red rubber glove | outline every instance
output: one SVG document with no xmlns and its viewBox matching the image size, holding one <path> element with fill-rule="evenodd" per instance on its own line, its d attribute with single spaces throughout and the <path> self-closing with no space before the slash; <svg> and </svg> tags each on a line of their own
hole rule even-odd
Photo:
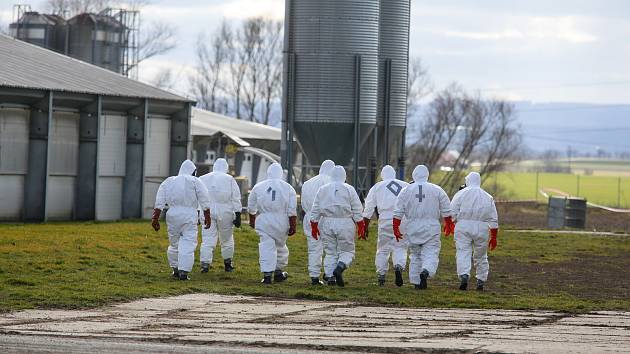
<svg viewBox="0 0 630 354">
<path fill-rule="evenodd" d="M 156 232 L 160 230 L 160 225 L 159 220 L 161 213 L 161 209 L 155 208 L 153 211 L 152 220 L 152 224 L 151 224 L 153 228 Z"/>
<path fill-rule="evenodd" d="M 497 246 L 497 242 L 498 228 L 492 228 L 494 229 L 490 229 L 490 233 L 489 248 L 491 251 L 495 249 Z"/>
<path fill-rule="evenodd" d="M 251 227 L 255 229 L 255 225 L 256 215 L 254 214 L 249 214 L 249 223 L 250 227 Z"/>
<path fill-rule="evenodd" d="M 205 209 L 203 213 L 204 213 L 204 229 L 209 229 L 211 225 L 210 209 Z"/>
<path fill-rule="evenodd" d="M 393 226 L 394 236 L 396 237 L 396 241 L 398 242 L 403 239 L 402 233 L 401 233 L 400 229 L 401 219 L 395 218 L 393 218 Z"/>
<path fill-rule="evenodd" d="M 295 234 L 296 232 L 297 216 L 290 216 L 289 219 L 289 227 L 288 236 L 291 236 Z"/>
<path fill-rule="evenodd" d="M 367 218 L 363 218 L 364 226 L 365 224 L 364 236 L 363 240 L 367 240 L 369 235 L 369 225 L 371 220 Z"/>
<path fill-rule="evenodd" d="M 318 228 L 318 223 L 316 222 L 310 221 L 311 230 L 311 234 L 314 239 L 317 241 L 320 234 L 320 232 Z"/>
<path fill-rule="evenodd" d="M 452 220 L 452 217 L 450 216 L 444 218 L 444 224 L 443 231 L 445 235 L 446 236 L 450 236 L 454 235 L 455 228 L 455 224 Z"/>
<path fill-rule="evenodd" d="M 358 239 L 362 240 L 366 240 L 365 233 L 365 224 L 363 220 L 359 220 L 361 221 L 356 222 L 357 228 L 357 233 Z"/>
</svg>

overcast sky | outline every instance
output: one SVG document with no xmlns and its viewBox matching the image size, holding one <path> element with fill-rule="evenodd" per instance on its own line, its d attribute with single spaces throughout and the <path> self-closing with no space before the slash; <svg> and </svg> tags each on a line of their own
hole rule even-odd
<svg viewBox="0 0 630 354">
<path fill-rule="evenodd" d="M 458 82 L 468 90 L 481 90 L 483 94 L 516 100 L 526 100 L 537 102 L 630 103 L 630 1 L 624 0 L 457 0 L 412 0 L 410 53 L 423 59 L 437 88 L 441 88 L 452 82 Z M 284 0 L 155 0 L 142 11 L 143 21 L 161 20 L 171 23 L 178 28 L 179 45 L 175 51 L 144 63 L 141 68 L 141 79 L 148 80 L 162 67 L 174 67 L 181 80 L 179 89 L 185 89 L 188 73 L 194 62 L 194 42 L 201 31 L 213 31 L 223 17 L 236 21 L 253 15 L 264 15 L 280 19 L 284 17 Z M 0 0 L 0 20 L 5 26 L 11 19 L 12 6 L 17 0 Z M 41 9 L 42 0 L 33 0 L 30 4 L 37 9 Z"/>
</svg>

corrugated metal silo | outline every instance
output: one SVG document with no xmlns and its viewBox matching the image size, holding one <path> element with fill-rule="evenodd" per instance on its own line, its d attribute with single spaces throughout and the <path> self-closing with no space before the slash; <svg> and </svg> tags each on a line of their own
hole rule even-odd
<svg viewBox="0 0 630 354">
<path fill-rule="evenodd" d="M 68 20 L 68 29 L 69 33 L 68 48 L 68 55 L 75 58 L 85 61 L 112 71 L 120 73 L 123 50 L 123 25 L 117 20 L 111 16 L 90 14 L 80 14 Z"/>
<path fill-rule="evenodd" d="M 63 44 L 65 38 L 60 38 L 66 33 L 62 30 L 65 26 L 65 22 L 60 16 L 40 14 L 37 12 L 26 12 L 17 22 L 10 24 L 10 31 L 12 36 L 26 42 L 49 49 L 63 52 L 63 47 L 58 47 Z"/>
<path fill-rule="evenodd" d="M 378 125 L 381 156 L 376 156 L 384 164 L 395 164 L 396 158 L 401 157 L 401 146 L 404 142 L 404 131 L 406 124 L 406 111 L 409 41 L 410 9 L 410 0 L 380 0 L 379 63 Z"/>
<path fill-rule="evenodd" d="M 23 203 L 24 180 L 28 169 L 29 120 L 29 109 L 19 108 L 12 108 L 2 107 L 0 110 L 0 220 L 19 220 L 22 215 Z"/>
<path fill-rule="evenodd" d="M 288 116 L 292 117 L 294 131 L 311 165 L 318 164 L 328 157 L 343 165 L 351 162 L 355 145 L 360 149 L 376 124 L 378 61 L 379 0 L 323 0 L 319 1 L 303 0 L 287 1 L 287 33 L 285 38 L 286 66 L 285 107 Z M 359 143 L 355 144 L 354 137 L 355 120 L 360 121 Z"/>
</svg>

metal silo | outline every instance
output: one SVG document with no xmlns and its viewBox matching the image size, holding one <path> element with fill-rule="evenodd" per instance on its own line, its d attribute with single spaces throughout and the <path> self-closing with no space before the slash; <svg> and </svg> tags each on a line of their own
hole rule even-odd
<svg viewBox="0 0 630 354">
<path fill-rule="evenodd" d="M 395 165 L 398 159 L 399 166 L 403 162 L 404 144 L 404 133 L 406 125 L 406 113 L 408 66 L 410 11 L 410 0 L 380 0 L 379 58 L 379 85 L 377 125 L 378 125 L 379 147 L 376 157 L 383 165 L 388 164 Z"/>
<path fill-rule="evenodd" d="M 121 73 L 124 37 L 123 34 L 124 26 L 117 20 L 111 16 L 103 15 L 89 14 L 85 13 L 76 16 L 68 20 L 68 29 L 69 33 L 68 48 L 68 55 L 115 72 Z"/>
<path fill-rule="evenodd" d="M 64 30 L 65 24 L 65 20 L 58 16 L 41 14 L 37 12 L 30 11 L 24 13 L 18 20 L 10 25 L 10 32 L 12 36 L 23 41 L 49 49 L 63 52 L 63 45 L 65 42 L 65 34 Z"/>
<path fill-rule="evenodd" d="M 354 169 L 358 168 L 359 152 L 374 128 L 376 122 L 378 67 L 379 0 L 287 0 L 285 18 L 285 70 L 283 104 L 283 124 L 285 143 L 291 144 L 294 133 L 308 159 L 309 165 L 317 165 L 329 157 L 342 166 L 354 162 Z M 292 165 L 291 150 L 285 144 L 283 161 Z"/>
</svg>

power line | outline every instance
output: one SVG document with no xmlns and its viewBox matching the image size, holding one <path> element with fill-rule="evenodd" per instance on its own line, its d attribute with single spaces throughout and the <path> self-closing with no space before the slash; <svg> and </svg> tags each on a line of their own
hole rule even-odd
<svg viewBox="0 0 630 354">
<path fill-rule="evenodd" d="M 485 88 L 477 89 L 480 91 L 492 91 L 515 90 L 527 90 L 550 89 L 560 88 L 575 87 L 580 87 L 603 86 L 628 85 L 630 85 L 630 81 L 611 81 L 607 82 L 601 82 L 579 83 L 571 83 L 555 85 L 541 86 L 531 86 L 498 88 Z"/>
</svg>

